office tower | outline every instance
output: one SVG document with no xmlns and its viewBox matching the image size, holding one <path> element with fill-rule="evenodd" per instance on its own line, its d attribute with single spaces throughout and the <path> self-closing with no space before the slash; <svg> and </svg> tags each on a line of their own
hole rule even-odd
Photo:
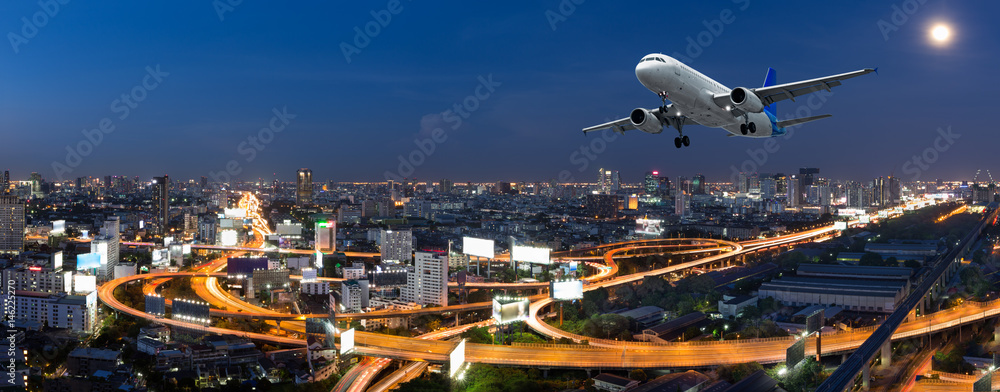
<svg viewBox="0 0 1000 392">
<path fill-rule="evenodd" d="M 118 216 L 112 216 L 107 219 L 100 230 L 100 235 L 96 238 L 106 241 L 106 263 L 105 280 L 115 279 L 114 275 L 115 267 L 118 266 L 120 238 L 120 221 Z"/>
<path fill-rule="evenodd" d="M 336 222 L 319 221 L 315 223 L 315 244 L 317 252 L 332 253 L 336 251 Z"/>
<path fill-rule="evenodd" d="M 670 196 L 671 184 L 668 177 L 664 176 L 658 178 L 658 192 L 661 197 L 665 198 Z"/>
<path fill-rule="evenodd" d="M 687 180 L 683 181 L 688 184 L 682 184 L 677 191 L 674 198 L 675 208 L 675 214 L 681 218 L 690 216 L 690 194 L 689 189 L 691 188 Z"/>
<path fill-rule="evenodd" d="M 0 177 L 0 194 L 4 194 L 8 192 L 9 186 L 9 171 L 5 170 Z"/>
<path fill-rule="evenodd" d="M 800 185 L 803 189 L 807 189 L 809 186 L 816 185 L 815 183 L 816 175 L 820 173 L 820 169 L 816 168 L 800 168 L 799 172 L 800 176 L 799 175 L 801 185 Z"/>
<path fill-rule="evenodd" d="M 616 170 L 612 172 L 611 179 L 611 187 L 610 191 L 613 193 L 618 191 L 619 190 L 620 190 L 621 183 L 619 171 Z"/>
<path fill-rule="evenodd" d="M 622 201 L 618 195 L 604 194 L 589 194 L 585 196 L 585 209 L 588 215 L 596 219 L 617 218 L 620 210 L 624 208 Z"/>
<path fill-rule="evenodd" d="M 413 271 L 407 274 L 407 284 L 403 293 L 403 301 L 414 302 L 421 305 L 434 304 L 442 306 L 448 306 L 448 257 L 446 253 L 424 252 L 415 252 L 415 262 Z"/>
<path fill-rule="evenodd" d="M 17 196 L 0 196 L 0 253 L 19 253 L 23 251 L 24 247 L 25 223 L 25 205 Z"/>
<path fill-rule="evenodd" d="M 606 194 L 611 192 L 612 180 L 612 170 L 599 169 L 598 188 L 598 192 Z"/>
<path fill-rule="evenodd" d="M 760 177 L 757 172 L 753 172 L 748 175 L 747 179 L 747 183 L 748 193 L 760 193 Z"/>
<path fill-rule="evenodd" d="M 208 181 L 207 177 L 203 176 L 201 176 L 200 179 L 200 189 L 204 190 L 208 188 Z"/>
<path fill-rule="evenodd" d="M 44 181 L 39 173 L 33 172 L 30 177 L 31 198 L 42 198 L 46 195 L 43 190 L 43 185 Z"/>
<path fill-rule="evenodd" d="M 157 233 L 163 235 L 167 233 L 167 227 L 169 223 L 169 177 L 165 175 L 161 177 L 154 177 L 152 180 L 152 197 Z"/>
<path fill-rule="evenodd" d="M 694 176 L 692 180 L 692 194 L 706 194 L 706 186 L 705 182 L 706 180 L 704 174 L 699 174 Z"/>
<path fill-rule="evenodd" d="M 901 204 L 901 196 L 902 189 L 900 180 L 898 177 L 890 176 L 887 179 L 887 186 L 888 202 L 892 205 Z"/>
<path fill-rule="evenodd" d="M 647 172 L 644 179 L 644 190 L 647 195 L 656 195 L 658 190 L 658 171 L 654 171 L 650 172 Z"/>
<path fill-rule="evenodd" d="M 761 195 L 762 199 L 769 200 L 774 199 L 777 192 L 777 188 L 776 181 L 773 176 L 768 175 L 760 177 L 760 185 Z"/>
<path fill-rule="evenodd" d="M 800 183 L 800 179 L 794 176 L 788 179 L 787 186 L 787 207 L 798 207 L 801 202 L 801 197 L 802 193 L 799 191 L 801 188 Z"/>
<path fill-rule="evenodd" d="M 413 239 L 411 229 L 393 230 L 382 229 L 380 243 L 381 260 L 384 262 L 391 261 L 407 264 L 412 261 L 413 247 Z"/>
<path fill-rule="evenodd" d="M 777 195 L 786 195 L 788 187 L 788 177 L 782 173 L 777 173 L 779 174 L 774 175 L 775 183 L 775 190 Z"/>
<path fill-rule="evenodd" d="M 302 168 L 297 171 L 296 194 L 296 204 L 300 206 L 307 205 L 312 203 L 313 183 L 311 170 L 306 168 Z"/>
<path fill-rule="evenodd" d="M 446 179 L 442 179 L 439 183 L 439 192 L 442 193 L 452 193 L 453 183 L 451 180 Z"/>
<path fill-rule="evenodd" d="M 734 184 L 735 191 L 738 193 L 748 193 L 748 174 L 745 172 L 740 172 L 738 175 L 736 184 Z"/>
</svg>

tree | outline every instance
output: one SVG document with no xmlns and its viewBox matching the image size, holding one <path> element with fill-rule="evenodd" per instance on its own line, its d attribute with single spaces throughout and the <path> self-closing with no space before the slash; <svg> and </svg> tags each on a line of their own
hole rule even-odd
<svg viewBox="0 0 1000 392">
<path fill-rule="evenodd" d="M 921 263 L 918 261 L 910 259 L 911 260 L 908 260 L 904 261 L 904 266 L 915 270 L 921 268 Z"/>
<path fill-rule="evenodd" d="M 860 258 L 859 265 L 862 266 L 883 266 L 885 265 L 881 255 L 877 253 L 871 252 L 867 252 Z"/>
<path fill-rule="evenodd" d="M 628 378 L 633 380 L 638 381 L 641 383 L 646 381 L 647 380 L 647 376 L 643 370 L 641 369 L 634 369 L 629 372 Z"/>
<path fill-rule="evenodd" d="M 734 384 L 753 373 L 764 368 L 757 362 L 749 362 L 743 363 L 720 366 L 716 371 L 720 378 L 725 380 L 730 383 Z"/>
</svg>

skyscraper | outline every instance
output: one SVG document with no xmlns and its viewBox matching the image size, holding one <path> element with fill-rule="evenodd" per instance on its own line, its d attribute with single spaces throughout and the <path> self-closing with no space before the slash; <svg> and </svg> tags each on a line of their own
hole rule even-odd
<svg viewBox="0 0 1000 392">
<path fill-rule="evenodd" d="M 161 177 L 154 177 L 152 180 L 152 195 L 153 209 L 155 216 L 157 233 L 161 235 L 166 234 L 169 221 L 169 177 L 165 175 Z"/>
<path fill-rule="evenodd" d="M 300 168 L 297 173 L 296 204 L 300 206 L 307 205 L 312 203 L 312 193 L 313 189 L 312 172 L 310 169 L 304 168 Z"/>
<path fill-rule="evenodd" d="M 800 179 L 795 176 L 793 176 L 787 180 L 787 207 L 797 207 L 800 205 L 802 196 L 800 183 Z"/>
<path fill-rule="evenodd" d="M 5 170 L 0 177 L 0 194 L 3 194 L 7 192 L 9 188 L 9 171 Z"/>
<path fill-rule="evenodd" d="M 315 246 L 317 252 L 330 253 L 335 252 L 336 248 L 336 222 L 319 221 L 315 223 Z"/>
<path fill-rule="evenodd" d="M 105 256 L 106 265 L 101 265 L 105 273 L 102 279 L 109 280 L 114 279 L 115 268 L 118 264 L 120 239 L 120 222 L 118 216 L 112 216 L 107 219 L 100 230 L 100 234 L 93 242 L 102 242 L 106 244 L 106 252 Z"/>
<path fill-rule="evenodd" d="M 658 180 L 658 171 L 646 172 L 644 183 L 644 190 L 647 195 L 656 195 L 658 190 L 659 185 Z"/>
<path fill-rule="evenodd" d="M 25 219 L 25 205 L 18 197 L 12 196 L 0 196 L 0 253 L 19 253 L 23 251 L 24 247 Z"/>
<path fill-rule="evenodd" d="M 705 183 L 706 179 L 703 174 L 699 174 L 694 176 L 692 180 L 692 194 L 706 194 L 706 185 Z"/>
<path fill-rule="evenodd" d="M 800 176 L 799 176 L 802 189 L 808 189 L 809 186 L 815 185 L 815 175 L 820 173 L 820 168 L 800 168 L 799 172 Z"/>
</svg>

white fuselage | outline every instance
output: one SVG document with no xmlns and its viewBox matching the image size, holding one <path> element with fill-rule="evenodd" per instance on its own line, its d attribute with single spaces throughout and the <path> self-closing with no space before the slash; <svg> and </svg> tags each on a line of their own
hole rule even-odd
<svg viewBox="0 0 1000 392">
<path fill-rule="evenodd" d="M 748 118 L 734 116 L 727 108 L 719 107 L 713 100 L 713 96 L 719 94 L 729 94 L 731 89 L 717 82 L 694 69 L 668 56 L 660 54 L 651 54 L 646 56 L 637 64 L 635 72 L 638 79 L 646 88 L 658 94 L 664 92 L 676 110 L 676 115 L 685 117 L 699 124 L 710 127 L 722 128 L 735 135 L 743 136 L 739 126 L 747 121 L 756 123 L 756 132 L 745 136 L 750 137 L 770 137 L 772 133 L 771 119 L 764 113 L 747 113 Z"/>
</svg>

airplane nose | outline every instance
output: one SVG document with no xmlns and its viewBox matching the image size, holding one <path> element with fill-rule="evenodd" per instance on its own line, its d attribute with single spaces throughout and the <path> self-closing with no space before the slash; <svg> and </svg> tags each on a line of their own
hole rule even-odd
<svg viewBox="0 0 1000 392">
<path fill-rule="evenodd" d="M 654 82 L 656 79 L 655 75 L 658 73 L 658 65 L 662 64 L 654 61 L 644 61 L 637 64 L 635 72 L 638 80 L 646 87 L 652 89 L 654 88 Z"/>
</svg>

